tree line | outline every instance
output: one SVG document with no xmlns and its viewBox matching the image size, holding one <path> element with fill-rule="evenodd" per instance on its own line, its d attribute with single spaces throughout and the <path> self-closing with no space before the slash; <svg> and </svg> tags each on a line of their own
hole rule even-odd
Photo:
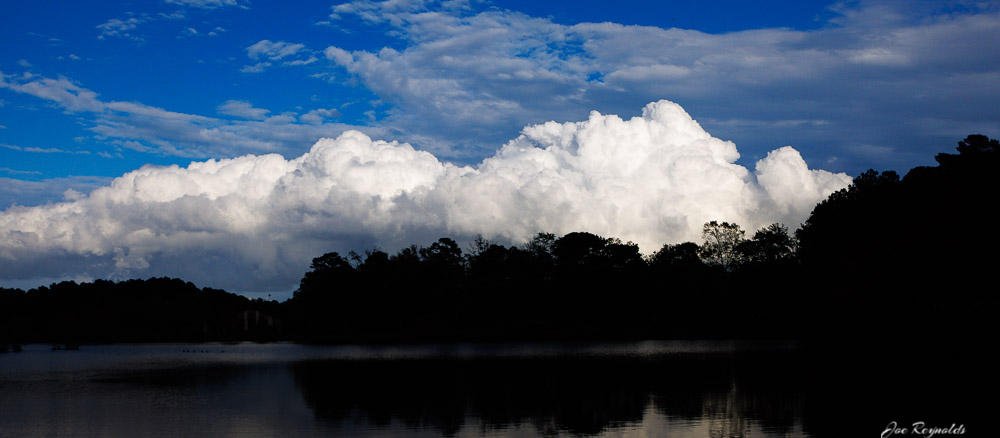
<svg viewBox="0 0 1000 438">
<path fill-rule="evenodd" d="M 697 338 L 766 338 L 819 339 L 877 337 L 889 340 L 925 336 L 971 336 L 992 330 L 991 313 L 999 302 L 989 286 L 998 240 L 988 206 L 996 201 L 995 179 L 1000 151 L 997 140 L 974 134 L 959 142 L 957 154 L 937 154 L 937 166 L 912 168 L 902 179 L 896 172 L 869 170 L 819 204 L 795 233 L 777 223 L 749 233 L 737 224 L 713 221 L 703 225 L 703 243 L 671 243 L 644 257 L 635 243 L 579 231 L 559 236 L 543 232 L 521 245 L 506 246 L 480 238 L 464 249 L 446 236 L 427 246 L 412 245 L 392 254 L 375 248 L 362 254 L 329 252 L 314 259 L 292 298 L 282 303 L 251 299 L 173 279 L 130 280 L 125 282 L 61 283 L 30 290 L 0 289 L 0 328 L 9 342 L 89 342 L 282 339 L 312 342 L 429 342 L 588 339 Z"/>
</svg>

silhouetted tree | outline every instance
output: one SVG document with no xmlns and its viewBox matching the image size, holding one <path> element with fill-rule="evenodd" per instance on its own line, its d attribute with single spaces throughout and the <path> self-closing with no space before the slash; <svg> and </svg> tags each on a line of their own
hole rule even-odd
<svg viewBox="0 0 1000 438">
<path fill-rule="evenodd" d="M 366 274 L 366 278 L 370 279 L 377 278 L 389 273 L 389 269 L 390 260 L 389 256 L 386 252 L 379 250 L 373 250 L 369 251 L 366 251 L 366 256 L 363 263 L 358 266 L 358 270 Z"/>
<path fill-rule="evenodd" d="M 943 167 L 963 166 L 967 164 L 972 164 L 982 160 L 993 161 L 997 159 L 997 153 L 1000 152 L 1000 142 L 996 139 L 989 139 L 986 135 L 968 135 L 964 140 L 958 142 L 957 150 L 959 154 L 940 153 L 935 156 L 935 160 Z"/>
<path fill-rule="evenodd" d="M 706 242 L 700 248 L 700 256 L 707 263 L 718 265 L 728 271 L 739 265 L 743 261 L 742 254 L 736 249 L 744 240 L 745 233 L 736 223 L 721 222 L 712 221 L 704 224 L 702 235 Z"/>
<path fill-rule="evenodd" d="M 788 233 L 787 227 L 778 223 L 774 223 L 757 231 L 752 239 L 746 240 L 737 245 L 737 249 L 744 261 L 755 263 L 772 263 L 785 260 L 789 260 L 794 257 L 797 245 L 795 238 Z"/>
<path fill-rule="evenodd" d="M 489 240 L 485 238 L 479 233 L 474 240 L 469 244 L 469 248 L 467 252 L 466 256 L 471 258 L 480 254 L 488 249 L 492 244 Z"/>
<path fill-rule="evenodd" d="M 811 215 L 796 233 L 798 237 L 802 259 L 814 266 L 834 266 L 843 274 L 855 272 L 860 268 L 887 258 L 885 253 L 859 250 L 877 242 L 879 249 L 891 251 L 897 249 L 892 245 L 901 236 L 897 231 L 900 224 L 890 212 L 897 211 L 902 200 L 898 195 L 900 179 L 893 171 L 879 172 L 870 169 L 855 178 L 850 186 L 834 193 L 815 207 Z"/>
<path fill-rule="evenodd" d="M 550 233 L 539 233 L 526 243 L 524 249 L 538 256 L 552 256 L 554 246 L 556 239 L 555 235 Z"/>
<path fill-rule="evenodd" d="M 453 240 L 449 238 L 443 237 L 428 247 L 419 249 L 421 261 L 429 265 L 429 268 L 435 270 L 438 275 L 446 275 L 451 276 L 460 275 L 464 267 L 464 259 L 459 245 Z"/>
<path fill-rule="evenodd" d="M 310 267 L 310 271 L 306 273 L 300 282 L 300 286 L 298 290 L 294 292 L 294 296 L 300 296 L 312 294 L 327 293 L 339 282 L 351 281 L 356 270 L 349 260 L 341 256 L 336 252 L 332 252 L 313 259 Z"/>
</svg>

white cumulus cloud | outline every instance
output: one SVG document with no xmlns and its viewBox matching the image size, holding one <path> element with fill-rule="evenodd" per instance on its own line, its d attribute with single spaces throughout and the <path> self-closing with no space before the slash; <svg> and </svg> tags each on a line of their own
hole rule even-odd
<svg viewBox="0 0 1000 438">
<path fill-rule="evenodd" d="M 808 169 L 800 154 L 788 146 L 777 150 L 758 162 L 753 172 L 735 163 L 739 156 L 734 143 L 712 137 L 677 104 L 661 100 L 647 105 L 640 116 L 629 120 L 593 112 L 586 121 L 533 125 L 476 166 L 455 166 L 404 143 L 377 141 L 355 130 L 317 142 L 309 152 L 290 160 L 274 154 L 194 162 L 185 168 L 148 166 L 124 175 L 85 196 L 74 193 L 63 202 L 34 207 L 11 207 L 0 214 L 0 280 L 97 277 L 116 278 L 167 275 L 237 291 L 292 289 L 312 258 L 328 251 L 365 250 L 376 245 L 391 250 L 413 243 L 426 243 L 445 234 L 463 240 L 479 235 L 518 243 L 541 231 L 559 234 L 582 230 L 637 242 L 645 253 L 665 244 L 699 239 L 701 224 L 712 219 L 736 222 L 751 230 L 777 220 L 795 228 L 817 202 L 851 182 L 847 175 Z"/>
</svg>

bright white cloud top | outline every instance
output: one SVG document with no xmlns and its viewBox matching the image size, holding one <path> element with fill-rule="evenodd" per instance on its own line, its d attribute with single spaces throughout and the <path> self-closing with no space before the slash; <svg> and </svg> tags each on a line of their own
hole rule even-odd
<svg viewBox="0 0 1000 438">
<path fill-rule="evenodd" d="M 661 101 L 647 104 L 641 116 L 629 120 L 593 112 L 587 121 L 529 126 L 489 158 L 474 166 L 455 166 L 406 144 L 374 140 L 358 131 L 348 131 L 334 139 L 321 139 L 304 155 L 288 160 L 276 154 L 194 162 L 185 168 L 147 166 L 124 175 L 85 196 L 72 192 L 65 202 L 33 207 L 13 207 L 0 214 L 0 279 L 25 281 L 66 278 L 121 278 L 166 275 L 236 291 L 288 290 L 293 287 L 314 257 L 329 251 L 362 251 L 377 245 L 390 251 L 411 243 L 425 244 L 443 235 L 465 240 L 476 235 L 512 242 L 524 241 L 538 232 L 586 231 L 637 242 L 645 253 L 665 244 L 699 240 L 702 223 L 712 220 L 735 221 L 750 230 L 777 221 L 795 228 L 820 200 L 851 182 L 847 175 L 809 169 L 797 151 L 789 146 L 775 150 L 757 162 L 753 171 L 734 163 L 740 157 L 734 144 L 711 136 L 676 103 Z"/>
</svg>

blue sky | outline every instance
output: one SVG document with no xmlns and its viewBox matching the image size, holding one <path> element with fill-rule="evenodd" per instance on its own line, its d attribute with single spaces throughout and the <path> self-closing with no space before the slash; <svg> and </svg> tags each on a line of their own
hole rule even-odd
<svg viewBox="0 0 1000 438">
<path fill-rule="evenodd" d="M 167 0 L 144 2 L 3 2 L 0 28 L 0 210 L 12 206 L 70 208 L 94 190 L 146 165 L 167 166 L 274 153 L 295 164 L 318 140 L 357 130 L 372 139 L 407 143 L 444 163 L 485 173 L 486 160 L 532 125 L 593 120 L 592 111 L 628 119 L 640 115 L 647 104 L 665 99 L 680 105 L 711 137 L 734 143 L 739 155 L 721 159 L 746 169 L 747 183 L 760 184 L 757 163 L 779 148 L 790 144 L 809 168 L 856 175 L 869 168 L 905 171 L 914 166 L 933 164 L 933 154 L 952 151 L 956 141 L 976 132 L 996 138 L 1000 125 L 1000 6 L 995 2 L 886 1 L 654 2 L 423 1 L 275 2 L 256 0 Z M 122 256 L 131 247 L 111 243 L 87 254 Z M 40 274 L 38 278 L 106 275 L 93 271 Z M 471 231 L 446 221 L 427 230 Z M 365 227 L 367 237 L 351 240 L 355 246 L 380 241 Z M 555 137 L 539 136 L 532 145 L 560 144 Z M 684 116 L 662 116 L 659 122 L 686 124 Z M 794 223 L 793 209 L 773 210 Z M 10 225 L 0 233 L 30 232 Z M 305 255 L 286 264 L 292 271 Z"/>
<path fill-rule="evenodd" d="M 809 164 L 854 175 L 868 168 L 904 170 L 925 163 L 968 133 L 996 134 L 997 114 L 990 104 L 996 97 L 997 50 L 983 40 L 980 47 L 960 47 L 954 65 L 931 50 L 953 50 L 946 43 L 899 59 L 836 66 L 836 60 L 808 57 L 810 51 L 866 50 L 857 46 L 904 36 L 936 21 L 996 17 L 995 4 L 974 7 L 961 4 L 893 2 L 831 4 L 827 2 L 614 2 L 474 2 L 460 6 L 435 3 L 409 7 L 413 12 L 430 11 L 466 18 L 489 12 L 506 19 L 499 27 L 535 26 L 534 41 L 522 45 L 533 50 L 581 23 L 600 22 L 699 31 L 692 39 L 693 59 L 760 50 L 764 68 L 716 64 L 712 78 L 674 78 L 675 85 L 656 85 L 667 77 L 654 75 L 623 82 L 614 92 L 597 86 L 603 75 L 638 64 L 660 64 L 675 57 L 669 50 L 659 59 L 626 59 L 578 47 L 588 36 L 634 42 L 621 50 L 656 50 L 641 30 L 625 27 L 570 36 L 568 45 L 552 46 L 556 56 L 581 57 L 573 72 L 540 57 L 520 54 L 537 68 L 565 74 L 557 83 L 517 84 L 498 98 L 518 104 L 495 121 L 457 120 L 448 111 L 429 117 L 419 93 L 391 86 L 398 77 L 361 70 L 350 71 L 323 54 L 328 47 L 375 53 L 385 48 L 414 53 L 440 36 L 411 23 L 395 25 L 387 17 L 400 13 L 387 6 L 374 11 L 378 19 L 349 13 L 331 17 L 333 3 L 242 1 L 168 1 L 159 2 L 7 2 L 0 20 L 3 44 L 0 69 L 11 84 L 61 80 L 95 94 L 101 102 L 129 102 L 175 113 L 216 119 L 196 125 L 215 127 L 273 116 L 287 115 L 282 138 L 253 138 L 256 127 L 229 127 L 238 138 L 195 141 L 163 132 L 168 126 L 126 127 L 140 122 L 132 115 L 111 116 L 6 87 L 0 89 L 1 177 L 11 184 L 0 190 L 2 205 L 32 205 L 59 200 L 65 188 L 87 189 L 144 164 L 185 164 L 192 159 L 221 158 L 268 151 L 296 157 L 321 136 L 333 136 L 349 128 L 362 128 L 378 138 L 404 140 L 454 162 L 475 164 L 529 124 L 583 119 L 590 110 L 632 116 L 647 102 L 665 98 L 680 103 L 713 135 L 736 142 L 745 159 L 756 159 L 777 146 L 791 145 L 803 152 Z M 465 76 L 466 82 L 448 91 L 472 93 L 471 101 L 488 91 L 491 73 L 457 65 L 442 77 Z M 565 95 L 567 82 L 580 81 L 589 89 L 578 99 L 549 106 L 553 96 Z M 711 37 L 756 29 L 773 35 L 746 35 L 745 47 Z M 434 74 L 400 59 L 398 76 Z M 888 50 L 919 50 L 918 41 L 891 41 Z M 220 111 L 230 100 L 258 112 Z M 507 62 L 514 49 L 500 47 L 496 57 Z M 484 54 L 456 46 L 454 57 Z M 248 50 L 265 40 L 273 52 Z M 814 72 L 827 67 L 840 77 Z M 676 65 L 687 67 L 699 60 L 684 60 Z M 27 187 L 17 181 L 48 182 Z M 563 28 L 544 30 L 538 22 Z M 780 65 L 765 66 L 769 55 Z M 472 104 L 464 98 L 446 104 Z M 270 144 L 254 148 L 253 140 Z M 977 77 L 956 80 L 962 73 Z M 428 70 L 448 67 L 428 64 Z"/>
</svg>

